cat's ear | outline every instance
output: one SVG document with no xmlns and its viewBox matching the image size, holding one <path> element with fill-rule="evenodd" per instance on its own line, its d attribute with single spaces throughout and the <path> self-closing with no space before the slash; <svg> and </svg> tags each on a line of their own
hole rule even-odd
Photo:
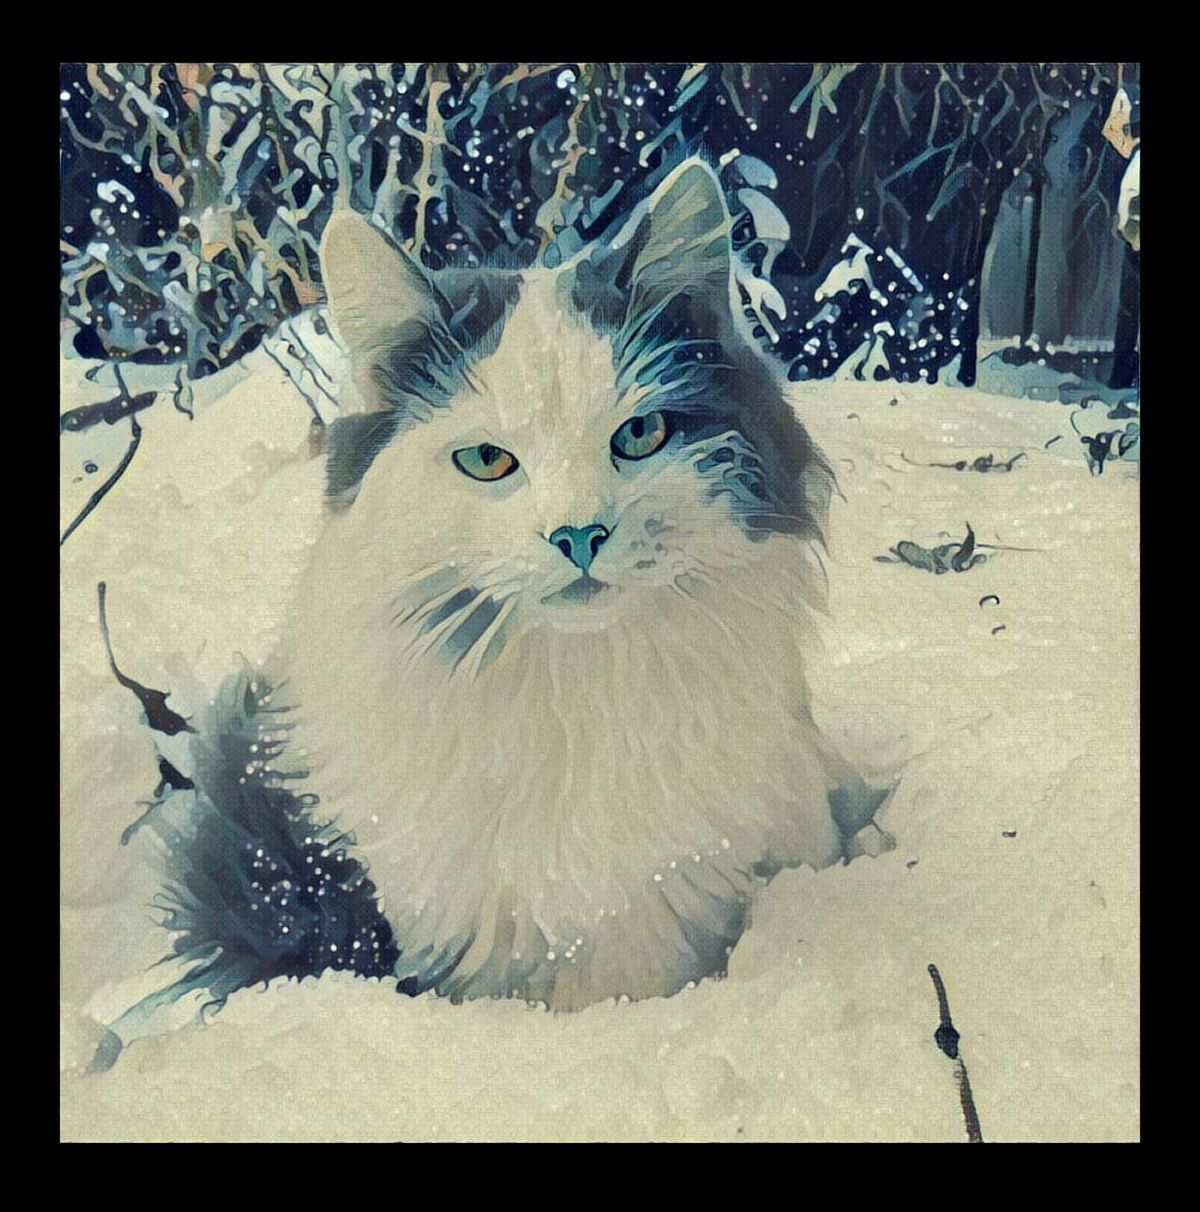
<svg viewBox="0 0 1200 1212">
<path fill-rule="evenodd" d="M 720 336 L 732 314 L 730 233 L 731 225 L 720 183 L 712 169 L 701 160 L 691 159 L 674 169 L 650 196 L 641 215 L 635 215 L 610 244 L 596 268 L 621 300 L 626 333 L 640 328 L 670 306 L 673 313 L 686 312 L 692 332 L 712 339 Z"/>
<path fill-rule="evenodd" d="M 348 348 L 356 382 L 365 405 L 371 410 L 387 404 L 380 396 L 374 370 L 380 360 L 404 353 L 403 346 L 412 345 L 411 356 L 416 357 L 440 315 L 437 293 L 423 269 L 363 217 L 348 208 L 333 212 L 324 229 L 320 250 L 321 270 L 331 316 L 336 330 Z"/>
<path fill-rule="evenodd" d="M 352 350 L 369 351 L 389 341 L 392 331 L 406 320 L 436 314 L 436 300 L 431 283 L 419 265 L 355 211 L 344 209 L 333 212 L 325 227 L 320 248 L 322 276 L 332 317 L 340 335 Z"/>
<path fill-rule="evenodd" d="M 730 224 L 719 179 L 703 161 L 691 159 L 674 170 L 651 196 L 640 231 L 635 233 L 636 251 L 631 270 L 632 292 L 648 295 L 681 290 L 716 296 L 723 307 L 728 303 L 731 262 L 729 238 Z"/>
</svg>

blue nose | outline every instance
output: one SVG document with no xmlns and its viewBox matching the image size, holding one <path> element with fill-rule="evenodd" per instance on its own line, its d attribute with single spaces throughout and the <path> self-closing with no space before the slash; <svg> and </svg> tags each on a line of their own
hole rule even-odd
<svg viewBox="0 0 1200 1212">
<path fill-rule="evenodd" d="M 561 526 L 548 535 L 548 541 L 560 550 L 568 559 L 586 574 L 599 549 L 609 536 L 609 530 L 601 524 L 594 523 L 584 527 Z"/>
</svg>

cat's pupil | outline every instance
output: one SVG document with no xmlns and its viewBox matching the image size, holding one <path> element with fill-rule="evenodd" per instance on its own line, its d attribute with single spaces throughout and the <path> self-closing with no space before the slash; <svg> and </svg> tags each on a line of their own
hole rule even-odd
<svg viewBox="0 0 1200 1212">
<path fill-rule="evenodd" d="M 631 422 L 631 433 L 636 438 L 642 438 L 644 430 L 644 423 L 642 417 L 634 417 Z"/>
<path fill-rule="evenodd" d="M 499 452 L 499 449 L 490 444 L 484 443 L 479 447 L 480 458 L 486 466 L 490 466 L 495 460 Z"/>
</svg>

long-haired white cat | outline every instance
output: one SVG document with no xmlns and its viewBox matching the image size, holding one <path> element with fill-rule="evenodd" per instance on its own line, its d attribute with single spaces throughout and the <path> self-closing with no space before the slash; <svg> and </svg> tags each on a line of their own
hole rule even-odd
<svg viewBox="0 0 1200 1212">
<path fill-rule="evenodd" d="M 809 611 L 822 586 L 813 552 L 831 479 L 760 355 L 740 329 L 724 198 L 714 173 L 694 160 L 673 172 L 619 238 L 556 270 L 431 277 L 353 212 L 336 213 L 323 236 L 323 268 L 334 325 L 348 347 L 366 413 L 333 426 L 328 487 L 336 507 L 312 553 L 282 661 L 297 724 L 279 766 L 303 764 L 310 785 L 365 857 L 401 954 L 394 968 L 403 988 L 460 997 L 516 996 L 571 1010 L 605 998 L 663 996 L 725 968 L 759 887 L 780 867 L 833 864 L 849 840 L 837 800 L 861 785 L 817 734 L 808 711 L 804 673 Z"/>
<path fill-rule="evenodd" d="M 333 422 L 326 442 L 328 515 L 304 570 L 273 668 L 233 679 L 196 725 L 188 790 L 166 798 L 150 825 L 166 844 L 165 920 L 188 975 L 113 1021 L 105 1065 L 130 1038 L 160 1029 L 188 992 L 220 1002 L 238 986 L 335 967 L 396 979 L 401 992 L 520 998 L 565 1011 L 606 999 L 662 997 L 725 969 L 760 889 L 781 867 L 828 865 L 853 853 L 880 800 L 820 737 L 809 712 L 804 672 L 824 579 L 816 553 L 832 479 L 744 325 L 731 260 L 729 219 L 719 181 L 704 163 L 689 160 L 670 174 L 619 234 L 557 269 L 427 272 L 349 210 L 329 219 L 321 251 L 330 316 L 349 353 L 359 407 Z"/>
</svg>

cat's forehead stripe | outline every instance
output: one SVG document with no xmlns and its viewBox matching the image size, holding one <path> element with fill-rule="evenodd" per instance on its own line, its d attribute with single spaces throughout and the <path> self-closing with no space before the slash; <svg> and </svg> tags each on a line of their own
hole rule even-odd
<svg viewBox="0 0 1200 1212">
<path fill-rule="evenodd" d="M 614 380 L 614 349 L 612 339 L 599 333 L 582 317 L 563 307 L 563 294 L 558 275 L 548 273 L 527 278 L 494 352 L 474 364 L 474 376 L 483 399 L 495 406 L 502 425 L 518 425 L 547 410 L 581 413 L 609 412 L 621 401 Z"/>
</svg>

